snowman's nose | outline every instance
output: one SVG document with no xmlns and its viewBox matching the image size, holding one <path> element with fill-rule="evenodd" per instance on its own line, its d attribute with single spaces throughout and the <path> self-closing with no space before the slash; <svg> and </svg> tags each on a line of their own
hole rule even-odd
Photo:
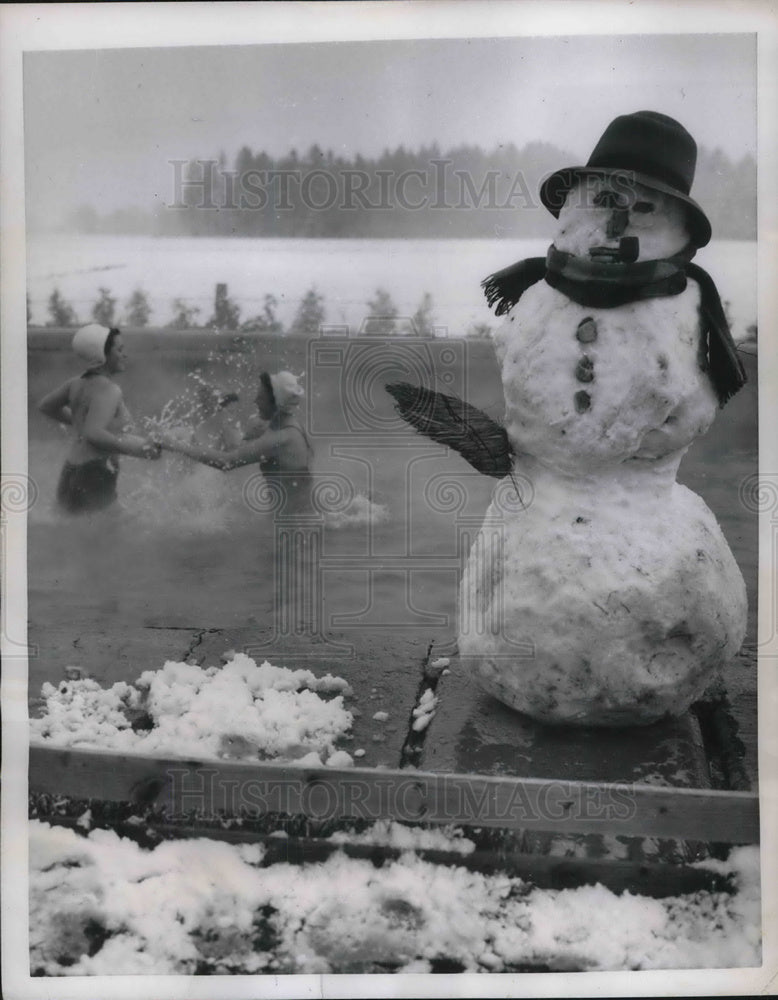
<svg viewBox="0 0 778 1000">
<path fill-rule="evenodd" d="M 623 234 L 629 223 L 629 209 L 619 207 L 613 209 L 608 218 L 606 225 L 606 236 L 609 238 L 618 238 Z"/>
</svg>

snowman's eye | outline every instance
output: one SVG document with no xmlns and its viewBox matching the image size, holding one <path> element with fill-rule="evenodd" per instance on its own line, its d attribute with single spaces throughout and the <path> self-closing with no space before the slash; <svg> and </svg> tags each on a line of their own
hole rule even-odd
<svg viewBox="0 0 778 1000">
<path fill-rule="evenodd" d="M 638 201 L 633 205 L 632 210 L 636 212 L 645 214 L 650 213 L 654 211 L 654 204 L 649 202 L 643 201 Z"/>
</svg>

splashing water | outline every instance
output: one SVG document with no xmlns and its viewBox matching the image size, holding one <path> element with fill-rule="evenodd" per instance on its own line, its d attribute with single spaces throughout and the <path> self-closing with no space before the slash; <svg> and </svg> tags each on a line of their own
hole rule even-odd
<svg viewBox="0 0 778 1000">
<path fill-rule="evenodd" d="M 341 511 L 332 511 L 325 514 L 325 526 L 332 529 L 341 529 L 366 525 L 377 525 L 387 523 L 390 519 L 389 509 L 386 505 L 374 501 L 368 496 L 362 493 L 357 493 L 347 507 Z"/>
<path fill-rule="evenodd" d="M 144 418 L 144 429 L 152 437 L 157 430 L 216 447 L 225 447 L 224 429 L 230 425 L 241 434 L 252 414 L 245 401 L 252 400 L 260 369 L 254 358 L 242 353 L 223 354 L 212 349 L 206 357 L 205 368 L 199 366 L 188 373 L 186 387 L 163 406 L 158 416 Z M 246 516 L 246 504 L 235 475 L 225 476 L 222 472 L 194 464 L 191 460 L 169 453 L 163 457 L 162 469 L 154 468 L 128 497 L 125 506 L 152 527 L 185 523 L 187 530 L 198 532 L 225 532 Z M 390 519 L 388 507 L 358 492 L 343 509 L 323 510 L 326 528 L 338 530 L 385 523 Z"/>
<path fill-rule="evenodd" d="M 205 359 L 210 369 L 220 368 L 218 386 L 203 374 L 203 369 L 199 366 L 187 373 L 187 384 L 184 389 L 165 403 L 158 416 L 145 417 L 142 422 L 145 430 L 150 434 L 160 430 L 176 433 L 194 432 L 221 414 L 225 408 L 246 398 L 253 398 L 253 388 L 257 383 L 259 374 L 256 365 L 245 356 L 240 354 L 220 355 L 212 349 Z"/>
<path fill-rule="evenodd" d="M 221 472 L 167 455 L 155 464 L 153 473 L 142 475 L 135 487 L 122 498 L 123 510 L 145 530 L 152 532 L 162 529 L 198 534 L 213 534 L 227 532 L 245 512 L 240 489 Z"/>
<path fill-rule="evenodd" d="M 166 452 L 160 461 L 143 465 L 140 469 L 133 469 L 132 481 L 122 500 L 123 509 L 144 528 L 153 531 L 162 528 L 197 534 L 222 534 L 256 513 L 247 510 L 238 474 L 229 475 L 172 452 Z M 223 355 L 212 349 L 206 357 L 206 368 L 199 366 L 186 373 L 187 383 L 184 389 L 166 402 L 157 415 L 144 417 L 140 421 L 144 432 L 152 438 L 161 431 L 180 439 L 220 448 L 225 446 L 224 432 L 230 426 L 242 434 L 241 414 L 235 404 L 252 396 L 258 377 L 258 369 L 252 359 L 242 354 Z M 218 367 L 218 386 L 210 373 Z"/>
</svg>

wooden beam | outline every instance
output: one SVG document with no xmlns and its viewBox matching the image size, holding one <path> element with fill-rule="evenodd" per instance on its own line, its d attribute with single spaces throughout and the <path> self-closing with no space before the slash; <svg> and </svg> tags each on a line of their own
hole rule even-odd
<svg viewBox="0 0 778 1000">
<path fill-rule="evenodd" d="M 147 757 L 108 751 L 62 749 L 39 745 L 30 747 L 29 790 L 76 798 L 130 802 L 162 808 L 171 819 L 197 814 L 205 819 L 225 814 L 260 817 L 268 813 L 303 815 L 316 819 L 393 819 L 403 822 L 464 825 L 505 829 L 660 838 L 734 844 L 759 842 L 759 798 L 754 793 L 637 785 L 423 772 L 412 770 L 310 767 L 264 762 L 208 761 Z"/>
</svg>

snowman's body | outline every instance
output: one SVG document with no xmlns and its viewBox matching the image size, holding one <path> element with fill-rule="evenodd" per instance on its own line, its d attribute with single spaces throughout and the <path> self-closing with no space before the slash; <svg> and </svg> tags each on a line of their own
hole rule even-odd
<svg viewBox="0 0 778 1000">
<path fill-rule="evenodd" d="M 501 367 L 506 403 L 506 426 L 513 448 L 561 471 L 585 473 L 637 458 L 657 459 L 685 447 L 711 426 L 717 407 L 716 397 L 707 375 L 700 369 L 699 288 L 691 282 L 684 293 L 612 309 L 594 309 L 579 305 L 542 281 L 527 290 L 495 335 L 495 348 Z"/>
<path fill-rule="evenodd" d="M 507 405 L 506 419 L 523 506 L 506 510 L 502 486 L 488 511 L 461 583 L 459 650 L 487 690 L 511 706 L 546 722 L 613 725 L 644 723 L 684 711 L 739 648 L 745 632 L 746 602 L 743 579 L 714 517 L 700 498 L 675 481 L 684 450 L 713 422 L 718 400 L 701 364 L 700 289 L 691 280 L 683 293 L 605 309 L 581 306 L 541 280 L 525 292 L 494 337 Z M 574 253 L 607 243 L 599 213 L 582 207 L 561 212 L 556 246 Z M 641 257 L 671 256 L 685 240 L 669 202 L 647 235 L 642 218 Z"/>
</svg>

